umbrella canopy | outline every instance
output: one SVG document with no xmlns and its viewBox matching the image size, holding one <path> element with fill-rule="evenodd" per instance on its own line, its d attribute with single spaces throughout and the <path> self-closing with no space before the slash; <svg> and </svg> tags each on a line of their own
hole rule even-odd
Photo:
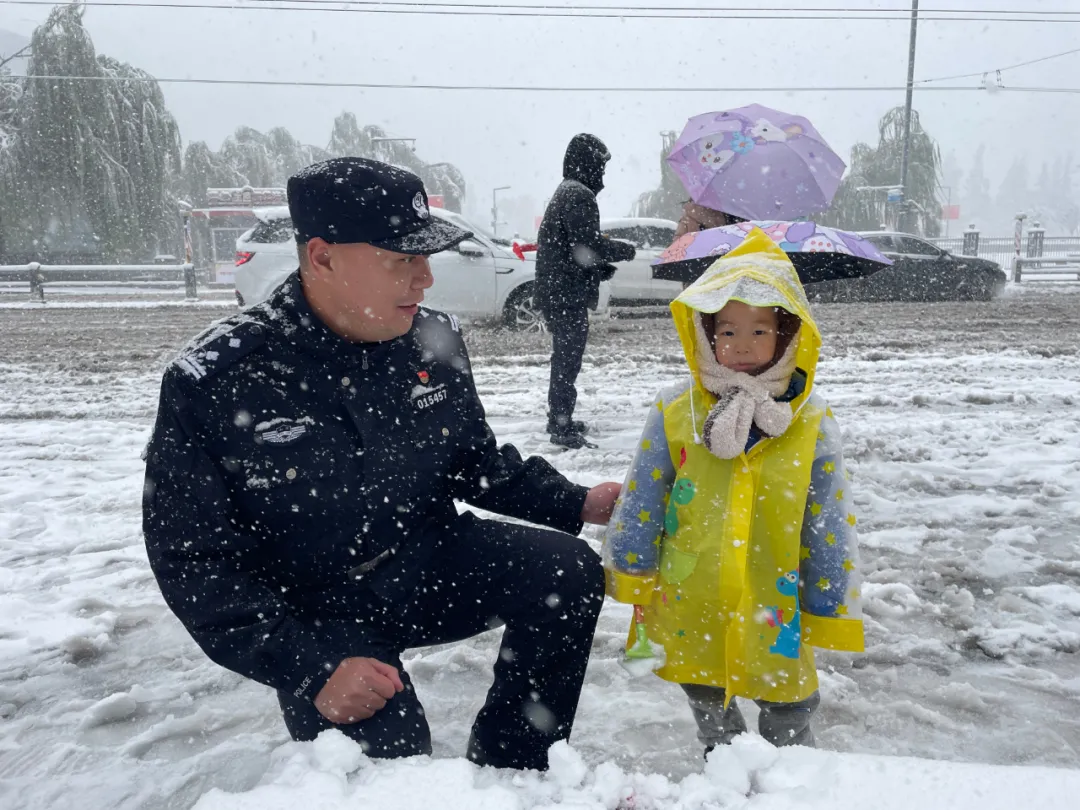
<svg viewBox="0 0 1080 810">
<path fill-rule="evenodd" d="M 690 283 L 703 273 L 712 263 L 742 243 L 752 228 L 760 228 L 789 255 L 803 284 L 869 275 L 892 264 L 874 245 L 856 234 L 819 225 L 809 221 L 789 222 L 772 220 L 742 223 L 686 234 L 670 245 L 652 265 L 653 278 Z"/>
<path fill-rule="evenodd" d="M 690 119 L 667 159 L 694 201 L 701 205 L 749 220 L 792 220 L 828 209 L 847 165 L 829 146 L 806 118 L 759 105 L 749 105 L 728 111 L 708 113 Z"/>
</svg>

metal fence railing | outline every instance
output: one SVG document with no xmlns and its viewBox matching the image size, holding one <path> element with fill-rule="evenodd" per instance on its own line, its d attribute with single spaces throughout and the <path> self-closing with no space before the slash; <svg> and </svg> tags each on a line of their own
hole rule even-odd
<svg viewBox="0 0 1080 810">
<path fill-rule="evenodd" d="M 183 283 L 185 299 L 194 300 L 198 297 L 198 282 L 196 270 L 193 264 L 175 265 L 45 265 L 34 262 L 24 265 L 0 265 L 0 282 L 23 282 L 27 283 L 31 301 L 45 303 L 45 285 L 64 284 L 107 284 L 112 287 L 142 285 L 146 286 L 167 284 L 176 287 Z"/>
<path fill-rule="evenodd" d="M 1080 280 L 1080 256 L 1043 256 L 1035 258 L 1016 257 L 1011 277 L 1014 282 L 1029 281 L 1060 281 L 1064 280 L 1075 281 Z"/>
<path fill-rule="evenodd" d="M 1017 254 L 1015 236 L 998 237 L 990 237 L 980 236 L 974 243 L 978 246 L 973 254 L 964 254 L 965 237 L 960 236 L 930 240 L 939 247 L 958 255 L 973 255 L 996 262 L 1009 272 L 1013 270 Z M 1055 237 L 1041 236 L 1033 243 L 1033 235 L 1030 231 L 1022 241 L 1020 255 L 1025 258 L 1075 258 L 1080 264 L 1080 236 L 1061 236 Z"/>
</svg>

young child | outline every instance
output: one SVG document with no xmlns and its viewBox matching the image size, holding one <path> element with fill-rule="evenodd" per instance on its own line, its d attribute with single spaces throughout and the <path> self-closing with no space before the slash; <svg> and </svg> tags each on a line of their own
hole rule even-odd
<svg viewBox="0 0 1080 810">
<path fill-rule="evenodd" d="M 856 533 L 842 456 L 840 431 L 829 408 L 813 387 L 821 339 L 796 271 L 784 252 L 763 232 L 755 228 L 739 247 L 722 258 L 672 302 L 671 307 L 693 381 L 660 395 L 651 411 L 605 538 L 604 559 L 610 597 L 642 607 L 648 639 L 663 646 L 667 661 L 656 674 L 684 688 L 707 753 L 747 729 L 734 697 L 752 698 L 760 708 L 759 732 L 774 745 L 814 745 L 811 719 L 819 701 L 812 646 L 861 652 L 863 636 L 857 577 Z"/>
</svg>

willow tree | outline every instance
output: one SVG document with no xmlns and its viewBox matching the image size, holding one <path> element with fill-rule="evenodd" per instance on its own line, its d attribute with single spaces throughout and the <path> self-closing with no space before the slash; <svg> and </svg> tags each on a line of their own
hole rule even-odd
<svg viewBox="0 0 1080 810">
<path fill-rule="evenodd" d="M 15 118 L 25 83 L 22 78 L 12 75 L 11 66 L 17 60 L 26 57 L 29 52 L 29 44 L 22 48 L 9 54 L 0 54 L 0 161 L 10 144 L 14 136 Z"/>
<path fill-rule="evenodd" d="M 897 203 L 888 203 L 887 188 L 900 185 L 905 123 L 904 107 L 897 107 L 886 113 L 879 123 L 879 141 L 876 148 L 864 143 L 857 143 L 852 150 L 849 168 L 829 210 L 814 218 L 820 222 L 852 230 L 873 230 L 897 220 Z M 941 233 L 940 198 L 942 158 L 937 143 L 923 128 L 918 113 L 912 110 L 909 161 L 905 197 L 911 209 L 910 220 L 916 232 L 931 237 Z"/>
<path fill-rule="evenodd" d="M 335 157 L 346 156 L 367 157 L 407 169 L 419 175 L 429 193 L 443 196 L 445 205 L 449 210 L 461 212 L 466 192 L 466 183 L 461 170 L 449 163 L 428 164 L 416 154 L 413 144 L 407 139 L 392 138 L 380 127 L 373 125 L 360 126 L 355 115 L 350 112 L 343 112 L 335 119 L 327 149 L 330 155 Z"/>
<path fill-rule="evenodd" d="M 667 157 L 674 145 L 676 138 L 676 132 L 665 132 L 663 136 L 663 145 L 660 156 L 661 183 L 656 189 L 643 193 L 636 202 L 631 212 L 633 216 L 663 218 L 677 221 L 681 218 L 683 205 L 689 197 L 681 181 L 667 162 Z"/>
<path fill-rule="evenodd" d="M 302 143 L 281 126 L 264 133 L 247 126 L 241 126 L 223 142 L 221 149 L 215 153 L 202 141 L 190 143 L 184 157 L 184 188 L 189 200 L 198 205 L 204 204 L 206 189 L 210 187 L 238 187 L 249 186 L 257 188 L 283 187 L 290 176 L 306 166 L 328 157 L 326 150 Z"/>
<path fill-rule="evenodd" d="M 188 144 L 184 154 L 181 193 L 186 201 L 196 207 L 205 207 L 208 203 L 207 188 L 230 188 L 243 186 L 247 182 L 237 170 L 226 162 L 203 141 L 196 141 Z"/>
<path fill-rule="evenodd" d="M 218 154 L 221 161 L 234 170 L 243 180 L 242 185 L 249 185 L 253 187 L 269 187 L 279 185 L 280 179 L 275 171 L 275 162 L 267 146 L 266 139 L 262 133 L 250 127 L 240 126 L 233 135 L 226 138 Z"/>
<path fill-rule="evenodd" d="M 419 173 L 428 192 L 443 197 L 444 207 L 448 210 L 461 213 L 466 194 L 466 183 L 463 175 L 458 168 L 449 163 L 425 164 Z"/>
<path fill-rule="evenodd" d="M 361 128 L 355 115 L 350 112 L 343 112 L 335 118 L 332 128 L 327 150 L 333 157 L 356 156 L 364 156 L 371 153 L 373 145 L 371 141 L 372 136 L 370 127 Z"/>
<path fill-rule="evenodd" d="M 276 176 L 280 178 L 278 185 L 284 185 L 288 178 L 303 168 L 316 162 L 326 159 L 330 155 L 327 151 L 318 147 L 301 143 L 283 127 L 277 127 L 266 132 L 266 145 L 274 165 Z"/>
<path fill-rule="evenodd" d="M 167 111 L 160 87 L 147 72 L 105 56 L 98 56 L 101 72 L 111 80 L 105 83 L 107 128 L 103 141 L 108 155 L 126 170 L 132 194 L 119 218 L 121 246 L 130 254 L 155 244 L 159 251 L 171 252 L 177 233 L 178 214 L 177 201 L 181 176 L 181 139 L 176 122 Z"/>
<path fill-rule="evenodd" d="M 0 183 L 6 184 L 11 182 L 12 174 L 9 163 L 12 146 L 14 142 L 17 122 L 17 112 L 23 89 L 24 83 L 22 79 L 12 76 L 7 64 L 8 59 L 4 59 L 0 64 Z M 7 255 L 4 224 L 7 213 L 4 199 L 5 195 L 0 195 L 0 263 L 4 262 Z"/>
<path fill-rule="evenodd" d="M 175 122 L 167 110 L 159 87 L 147 73 L 104 56 L 99 57 L 83 24 L 84 7 L 74 4 L 55 8 L 32 36 L 27 73 L 12 119 L 13 132 L 0 169 L 5 190 L 0 218 L 9 252 L 32 258 L 93 257 L 105 261 L 144 260 L 155 252 L 173 247 L 178 235 L 175 195 L 180 167 L 180 136 Z M 90 77 L 82 80 L 37 79 L 43 77 Z"/>
<path fill-rule="evenodd" d="M 335 119 L 327 149 L 331 156 L 339 157 L 344 156 L 364 157 L 377 160 L 419 173 L 426 164 L 416 154 L 413 142 L 409 139 L 392 138 L 382 127 L 374 125 L 360 126 L 354 114 L 350 112 L 343 112 Z"/>
</svg>

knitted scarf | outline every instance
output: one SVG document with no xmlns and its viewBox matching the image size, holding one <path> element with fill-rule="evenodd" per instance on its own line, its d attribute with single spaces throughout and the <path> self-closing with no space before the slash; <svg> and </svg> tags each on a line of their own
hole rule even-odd
<svg viewBox="0 0 1080 810">
<path fill-rule="evenodd" d="M 702 385 L 718 399 L 705 420 L 702 438 L 707 449 L 719 458 L 732 459 L 744 452 L 752 424 L 756 424 L 760 431 L 771 438 L 782 435 L 793 420 L 791 403 L 775 401 L 789 389 L 792 376 L 796 369 L 797 338 L 792 340 L 778 362 L 757 376 L 728 369 L 717 361 L 709 340 L 699 319 L 695 319 L 698 334 L 697 353 L 698 370 Z"/>
</svg>

